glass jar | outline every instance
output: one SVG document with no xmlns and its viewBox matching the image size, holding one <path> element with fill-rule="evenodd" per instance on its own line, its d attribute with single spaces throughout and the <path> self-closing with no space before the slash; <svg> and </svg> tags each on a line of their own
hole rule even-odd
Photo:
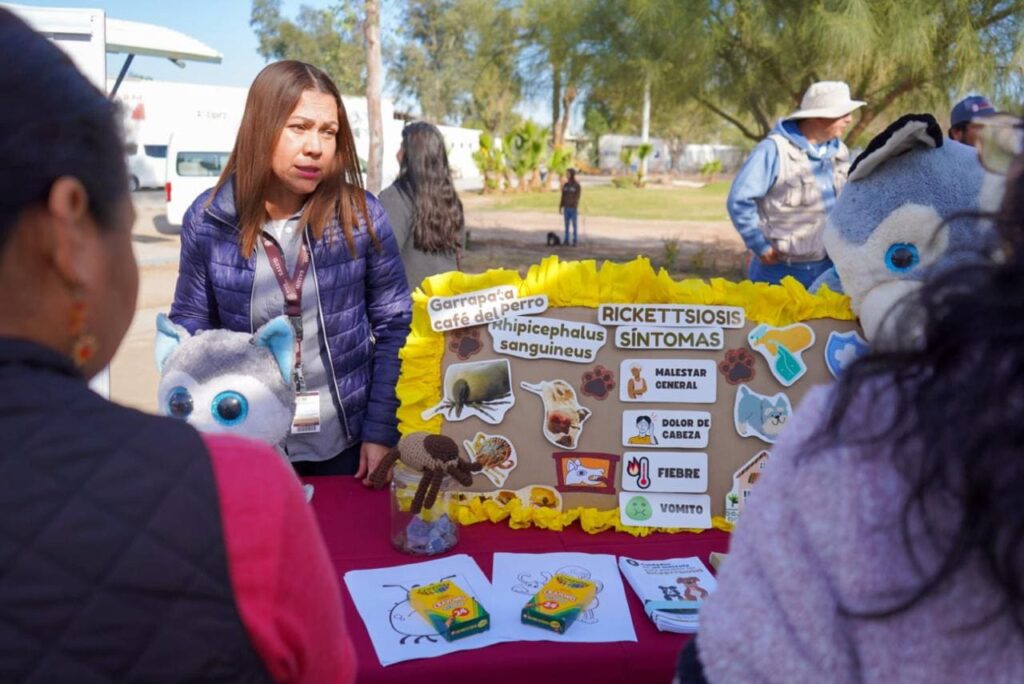
<svg viewBox="0 0 1024 684">
<path fill-rule="evenodd" d="M 450 478 L 445 476 L 433 506 L 429 509 L 424 507 L 415 516 L 411 512 L 412 502 L 424 474 L 399 462 L 394 467 L 390 490 L 390 533 L 392 544 L 400 551 L 415 555 L 434 555 L 448 551 L 457 543 L 459 536 L 458 524 L 448 516 L 448 493 Z"/>
</svg>

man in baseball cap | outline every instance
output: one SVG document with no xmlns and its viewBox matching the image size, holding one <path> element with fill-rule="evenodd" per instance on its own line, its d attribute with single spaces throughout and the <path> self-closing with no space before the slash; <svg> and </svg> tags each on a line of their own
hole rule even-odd
<svg viewBox="0 0 1024 684">
<path fill-rule="evenodd" d="M 844 183 L 849 165 L 849 151 L 839 138 L 852 121 L 852 113 L 866 103 L 851 98 L 848 85 L 838 80 L 813 83 L 804 94 L 799 109 L 777 123 L 769 136 L 754 148 L 735 178 L 727 202 L 730 218 L 751 254 L 748 276 L 752 281 L 777 283 L 790 274 L 807 287 L 832 265 L 825 251 L 822 238 L 825 219 Z"/>
<path fill-rule="evenodd" d="M 972 146 L 977 146 L 980 127 L 975 121 L 999 113 L 984 96 L 973 95 L 965 98 L 956 104 L 951 111 L 949 134 L 950 139 Z"/>
</svg>

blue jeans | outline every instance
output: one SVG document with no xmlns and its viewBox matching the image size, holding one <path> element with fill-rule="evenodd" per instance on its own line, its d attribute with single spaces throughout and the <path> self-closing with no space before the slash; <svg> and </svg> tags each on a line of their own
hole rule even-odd
<svg viewBox="0 0 1024 684">
<path fill-rule="evenodd" d="M 571 244 L 575 246 L 577 243 L 577 233 L 578 209 L 566 207 L 563 210 L 563 216 L 565 228 L 563 244 L 570 244 L 569 240 L 570 232 L 569 234 L 570 221 L 572 225 L 572 242 Z"/>
<path fill-rule="evenodd" d="M 751 281 L 778 284 L 784 276 L 792 276 L 803 284 L 805 288 L 809 288 L 819 275 L 831 268 L 833 264 L 829 258 L 817 261 L 788 263 L 784 261 L 771 265 L 764 265 L 755 255 L 751 261 L 748 271 L 748 277 Z"/>
</svg>

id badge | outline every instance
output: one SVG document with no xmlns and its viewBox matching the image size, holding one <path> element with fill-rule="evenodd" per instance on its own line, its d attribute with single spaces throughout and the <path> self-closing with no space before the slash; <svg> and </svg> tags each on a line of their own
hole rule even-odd
<svg viewBox="0 0 1024 684">
<path fill-rule="evenodd" d="M 300 392 L 296 394 L 296 407 L 291 429 L 291 434 L 307 434 L 320 432 L 320 391 Z"/>
</svg>

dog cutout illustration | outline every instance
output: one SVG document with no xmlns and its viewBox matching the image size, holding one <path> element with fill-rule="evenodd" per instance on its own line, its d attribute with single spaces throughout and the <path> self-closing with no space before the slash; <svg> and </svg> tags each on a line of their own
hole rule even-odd
<svg viewBox="0 0 1024 684">
<path fill-rule="evenodd" d="M 585 423 L 592 413 L 590 409 L 582 406 L 578 403 L 576 392 L 568 382 L 559 379 L 550 381 L 542 381 L 536 384 L 521 382 L 520 387 L 541 397 L 543 404 L 543 434 L 550 443 L 566 449 L 576 449 Z"/>
<path fill-rule="evenodd" d="M 699 584 L 700 578 L 693 576 L 677 577 L 676 582 L 683 585 L 685 589 L 683 593 L 683 599 L 692 601 L 701 600 L 708 598 L 709 592 Z"/>
<path fill-rule="evenodd" d="M 599 468 L 588 468 L 578 459 L 570 459 L 566 465 L 565 486 L 589 486 L 602 487 L 606 485 L 607 478 L 603 469 Z"/>
<path fill-rule="evenodd" d="M 534 573 L 526 572 L 517 574 L 518 583 L 511 588 L 511 591 L 531 596 L 541 589 L 551 578 L 551 573 L 544 571 Z"/>
<path fill-rule="evenodd" d="M 802 353 L 814 345 L 815 337 L 813 330 L 805 324 L 799 323 L 782 328 L 771 327 L 763 324 L 756 327 L 748 334 L 748 341 L 752 349 L 762 354 L 766 360 L 773 375 L 782 385 L 789 387 L 807 372 L 807 367 L 802 358 Z"/>
<path fill-rule="evenodd" d="M 740 385 L 736 397 L 734 408 L 734 420 L 737 433 L 743 437 L 756 437 L 768 443 L 774 443 L 791 415 L 792 409 L 789 399 L 782 392 L 770 397 L 753 392 L 744 385 Z"/>
</svg>

